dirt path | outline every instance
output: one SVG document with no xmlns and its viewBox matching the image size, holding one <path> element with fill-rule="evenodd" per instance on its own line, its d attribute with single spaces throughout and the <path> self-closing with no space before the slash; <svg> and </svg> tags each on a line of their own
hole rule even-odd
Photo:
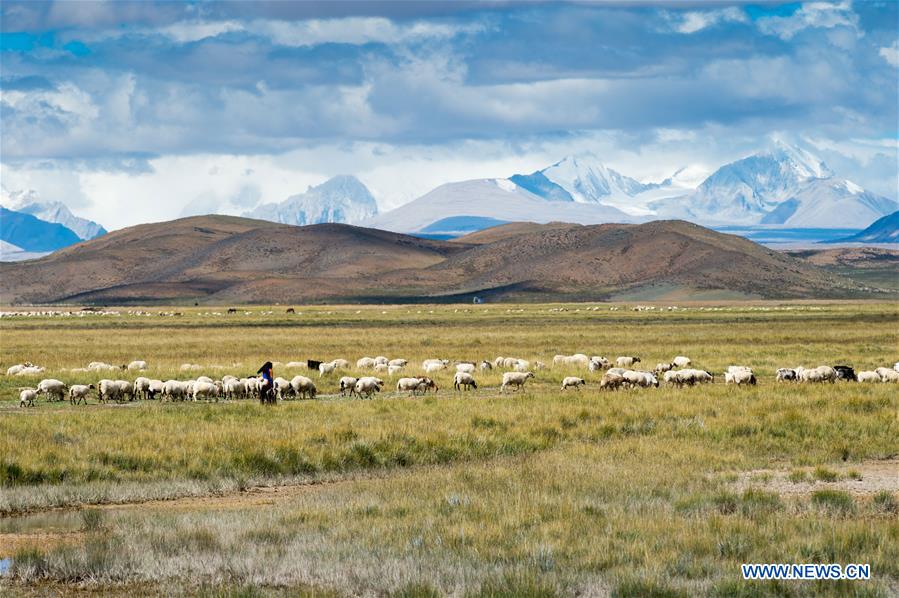
<svg viewBox="0 0 899 598">
<path fill-rule="evenodd" d="M 857 497 L 866 497 L 882 491 L 899 492 L 899 459 L 888 459 L 829 467 L 825 469 L 837 474 L 838 479 L 828 481 L 815 478 L 815 468 L 793 468 L 789 470 L 771 469 L 760 469 L 742 473 L 734 483 L 735 487 L 741 491 L 751 487 L 758 487 L 786 496 L 808 495 L 816 491 L 825 489 L 846 491 Z M 805 475 L 805 479 L 791 478 L 791 474 L 802 471 Z"/>
</svg>

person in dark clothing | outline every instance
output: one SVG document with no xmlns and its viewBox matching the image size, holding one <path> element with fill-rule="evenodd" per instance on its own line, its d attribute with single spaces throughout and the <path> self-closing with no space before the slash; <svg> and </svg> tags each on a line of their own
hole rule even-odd
<svg viewBox="0 0 899 598">
<path fill-rule="evenodd" d="M 263 383 L 260 393 L 260 402 L 265 403 L 275 403 L 275 397 L 273 377 L 273 365 L 271 362 L 267 362 L 258 369 L 256 374 L 261 374 Z"/>
</svg>

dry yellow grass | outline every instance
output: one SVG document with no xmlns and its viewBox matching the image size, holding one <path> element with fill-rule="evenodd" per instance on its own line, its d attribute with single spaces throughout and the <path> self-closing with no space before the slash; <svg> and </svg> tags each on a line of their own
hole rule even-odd
<svg viewBox="0 0 899 598">
<path fill-rule="evenodd" d="M 348 483 L 319 485 L 271 505 L 221 508 L 204 500 L 195 510 L 132 507 L 106 512 L 101 524 L 76 523 L 85 540 L 15 557 L 16 584 L 86 581 L 112 587 L 139 582 L 154 588 L 285 588 L 424 595 L 431 593 L 678 595 L 845 594 L 887 595 L 899 587 L 899 529 L 896 492 L 872 495 L 776 493 L 754 472 L 841 471 L 899 455 L 899 409 L 894 385 L 777 385 L 772 376 L 776 366 L 847 363 L 864 370 L 896 361 L 896 306 L 845 304 L 763 305 L 653 312 L 587 311 L 583 305 L 359 307 L 297 308 L 302 314 L 203 315 L 191 310 L 181 318 L 131 316 L 0 321 L 3 366 L 27 359 L 48 367 L 47 375 L 73 382 L 95 380 L 98 376 L 61 372 L 97 359 L 114 363 L 146 358 L 153 377 L 187 377 L 176 369 L 183 362 L 202 363 L 211 375 L 252 373 L 261 361 L 384 355 L 419 361 L 427 357 L 476 360 L 504 355 L 551 362 L 554 353 L 640 355 L 648 368 L 677 354 L 689 355 L 697 366 L 719 373 L 732 363 L 754 366 L 761 382 L 757 388 L 714 386 L 603 393 L 590 383 L 584 391 L 561 393 L 557 384 L 571 370 L 545 370 L 518 396 L 498 394 L 499 372 L 478 376 L 482 390 L 464 395 L 451 393 L 448 372 L 438 376 L 441 393 L 424 399 L 388 394 L 369 401 L 328 398 L 264 408 L 253 402 L 72 407 L 45 403 L 27 411 L 16 407 L 14 389 L 30 380 L 4 378 L 0 390 L 1 507 L 8 512 L 60 504 L 116 502 L 235 490 L 256 484 L 350 477 Z M 739 578 L 740 562 L 871 562 L 872 582 L 746 583 Z M 336 377 L 322 379 L 322 391 L 335 392 Z"/>
</svg>

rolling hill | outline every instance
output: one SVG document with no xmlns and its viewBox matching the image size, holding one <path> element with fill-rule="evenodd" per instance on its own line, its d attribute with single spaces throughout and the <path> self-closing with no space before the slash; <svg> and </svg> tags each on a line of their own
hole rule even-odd
<svg viewBox="0 0 899 598">
<path fill-rule="evenodd" d="M 300 227 L 234 217 L 204 216 L 127 228 L 32 261 L 0 265 L 0 303 L 57 303 L 130 304 L 199 301 L 210 304 L 348 301 L 401 301 L 469 300 L 474 294 L 494 299 L 542 300 L 555 298 L 603 300 L 623 295 L 659 298 L 715 294 L 721 297 L 842 297 L 862 294 L 861 286 L 809 264 L 745 240 L 680 221 L 599 225 L 510 223 L 450 241 L 431 240 L 379 230 L 339 224 L 323 224 Z"/>
<path fill-rule="evenodd" d="M 866 228 L 854 235 L 847 237 L 833 240 L 827 242 L 836 243 L 848 242 L 859 243 L 899 243 L 899 211 L 895 211 L 876 220 Z"/>
</svg>

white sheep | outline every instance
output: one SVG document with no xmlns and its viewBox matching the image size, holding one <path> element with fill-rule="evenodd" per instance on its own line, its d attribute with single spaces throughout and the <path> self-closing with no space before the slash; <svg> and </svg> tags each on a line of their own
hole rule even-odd
<svg viewBox="0 0 899 598">
<path fill-rule="evenodd" d="M 390 371 L 389 370 L 390 365 L 389 367 L 386 363 L 376 363 L 373 368 L 374 371 L 382 373 Z"/>
<path fill-rule="evenodd" d="M 776 371 L 776 379 L 778 382 L 787 381 L 796 381 L 797 377 L 796 370 L 791 368 L 778 368 Z"/>
<path fill-rule="evenodd" d="M 215 398 L 217 402 L 219 395 L 219 387 L 215 383 L 196 381 L 192 390 L 192 399 L 196 401 L 201 398 L 206 399 Z"/>
<path fill-rule="evenodd" d="M 229 378 L 223 382 L 223 394 L 226 399 L 238 399 L 246 397 L 246 386 L 244 382 L 236 378 Z"/>
<path fill-rule="evenodd" d="M 284 400 L 286 395 L 292 394 L 292 388 L 290 382 L 286 379 L 282 377 L 275 377 L 273 381 L 275 394 L 278 400 Z"/>
<path fill-rule="evenodd" d="M 317 389 L 313 381 L 307 377 L 297 375 L 289 382 L 294 394 L 299 398 L 304 399 L 308 398 L 311 399 L 316 399 Z"/>
<path fill-rule="evenodd" d="M 158 395 L 162 394 L 164 390 L 164 383 L 160 380 L 154 379 L 150 381 L 148 389 L 148 399 L 154 399 Z"/>
<path fill-rule="evenodd" d="M 393 366 L 404 367 L 408 364 L 408 360 L 400 358 L 394 358 L 396 359 L 392 359 L 388 362 L 388 366 Z"/>
<path fill-rule="evenodd" d="M 210 377 L 206 376 L 198 376 L 195 381 L 197 382 L 208 383 L 210 384 L 214 382 Z"/>
<path fill-rule="evenodd" d="M 473 374 L 476 369 L 475 365 L 471 363 L 460 363 L 456 365 L 456 371 L 469 374 Z"/>
<path fill-rule="evenodd" d="M 322 377 L 329 374 L 333 373 L 337 368 L 336 364 L 332 361 L 333 362 L 324 362 L 319 365 L 319 376 Z"/>
<path fill-rule="evenodd" d="M 22 389 L 20 392 L 20 407 L 27 407 L 25 406 L 33 407 L 35 406 L 35 402 L 38 393 L 37 390 L 28 388 L 29 389 Z"/>
<path fill-rule="evenodd" d="M 461 390 L 469 390 L 472 388 L 477 389 L 477 385 L 473 376 L 468 372 L 459 371 L 454 376 L 454 390 Z"/>
<path fill-rule="evenodd" d="M 879 367 L 874 371 L 879 374 L 882 382 L 887 382 L 891 383 L 895 382 L 899 382 L 899 373 L 894 370 L 890 368 L 883 367 Z"/>
<path fill-rule="evenodd" d="M 485 360 L 481 361 L 481 362 L 479 367 L 481 371 L 488 371 L 492 370 L 494 366 L 491 362 Z"/>
<path fill-rule="evenodd" d="M 405 369 L 404 365 L 392 364 L 388 365 L 387 372 L 390 377 L 394 376 Z"/>
<path fill-rule="evenodd" d="M 374 365 L 381 365 L 385 366 L 389 365 L 389 359 L 385 356 L 376 356 L 374 359 Z"/>
<path fill-rule="evenodd" d="M 674 363 L 663 363 L 659 362 L 653 370 L 655 373 L 660 374 L 668 371 L 674 368 Z"/>
<path fill-rule="evenodd" d="M 834 383 L 836 380 L 836 371 L 830 366 L 823 365 L 816 368 L 806 369 L 803 368 L 799 375 L 799 382 L 829 382 Z"/>
<path fill-rule="evenodd" d="M 291 361 L 286 363 L 284 367 L 289 369 L 302 368 L 307 368 L 307 362 L 303 361 Z"/>
<path fill-rule="evenodd" d="M 14 365 L 8 368 L 6 373 L 11 376 L 14 375 L 31 375 L 40 373 L 46 370 L 44 368 L 33 364 L 29 362 L 24 362 L 26 363 Z"/>
<path fill-rule="evenodd" d="M 359 369 L 371 369 L 375 364 L 375 360 L 370 357 L 363 357 L 358 359 L 355 366 Z"/>
<path fill-rule="evenodd" d="M 527 372 L 530 368 L 531 365 L 529 361 L 522 359 L 518 359 L 513 365 L 513 369 L 517 372 Z"/>
<path fill-rule="evenodd" d="M 635 364 L 641 361 L 639 357 L 633 356 L 620 356 L 616 359 L 616 363 L 618 367 L 626 368 L 630 368 Z"/>
<path fill-rule="evenodd" d="M 43 379 L 37 386 L 37 392 L 40 393 L 46 394 L 49 401 L 57 400 L 60 401 L 64 400 L 67 390 L 67 386 L 61 381 L 54 379 Z"/>
<path fill-rule="evenodd" d="M 574 388 L 578 391 L 580 386 L 585 386 L 586 382 L 583 378 L 570 376 L 566 377 L 562 380 L 561 389 L 563 391 L 569 388 Z"/>
<path fill-rule="evenodd" d="M 879 374 L 875 371 L 860 371 L 857 375 L 858 382 L 881 382 L 882 380 Z"/>
<path fill-rule="evenodd" d="M 626 380 L 622 375 L 610 371 L 606 371 L 600 381 L 599 388 L 604 389 L 615 390 L 625 384 Z"/>
<path fill-rule="evenodd" d="M 103 362 L 90 362 L 87 367 L 88 370 L 95 371 L 108 371 L 120 369 L 126 369 L 127 366 L 123 366 L 117 367 L 107 363 Z"/>
<path fill-rule="evenodd" d="M 691 359 L 685 356 L 676 356 L 671 362 L 674 367 L 681 368 L 685 368 L 691 364 Z"/>
<path fill-rule="evenodd" d="M 127 370 L 147 370 L 148 366 L 147 362 L 143 360 L 134 360 L 127 365 Z"/>
<path fill-rule="evenodd" d="M 142 376 L 135 379 L 132 386 L 133 394 L 137 399 L 145 399 L 149 398 L 149 393 L 150 379 Z"/>
<path fill-rule="evenodd" d="M 177 380 L 168 380 L 164 382 L 163 389 L 163 397 L 168 400 L 183 399 L 187 393 L 187 384 Z M 103 385 L 104 382 L 112 382 L 105 380 L 101 380 L 100 385 L 100 391 L 101 401 L 104 400 L 103 397 L 108 397 Z"/>
<path fill-rule="evenodd" d="M 738 369 L 725 372 L 725 384 L 746 385 L 756 385 L 756 378 L 752 370 L 748 368 Z"/>
<path fill-rule="evenodd" d="M 507 372 L 503 374 L 500 392 L 505 392 L 506 387 L 515 387 L 518 391 L 522 388 L 528 379 L 534 377 L 533 372 Z"/>
<path fill-rule="evenodd" d="M 409 391 L 414 395 L 419 388 L 422 382 L 422 378 L 416 377 L 406 377 L 398 379 L 396 386 L 396 391 Z"/>
<path fill-rule="evenodd" d="M 90 390 L 96 387 L 92 384 L 90 385 L 72 385 L 69 389 L 69 398 L 71 404 L 76 405 L 80 402 L 87 404 L 87 397 L 89 396 Z"/>
<path fill-rule="evenodd" d="M 370 398 L 376 392 L 380 392 L 383 383 L 380 379 L 373 377 L 363 377 L 358 379 L 354 387 L 355 393 L 361 397 Z"/>
<path fill-rule="evenodd" d="M 335 369 L 344 369 L 348 368 L 350 364 L 347 360 L 338 358 L 330 362 L 334 365 Z"/>
<path fill-rule="evenodd" d="M 433 362 L 426 365 L 423 368 L 426 373 L 431 373 L 439 371 L 445 369 L 446 365 L 442 363 L 438 362 Z"/>
</svg>

